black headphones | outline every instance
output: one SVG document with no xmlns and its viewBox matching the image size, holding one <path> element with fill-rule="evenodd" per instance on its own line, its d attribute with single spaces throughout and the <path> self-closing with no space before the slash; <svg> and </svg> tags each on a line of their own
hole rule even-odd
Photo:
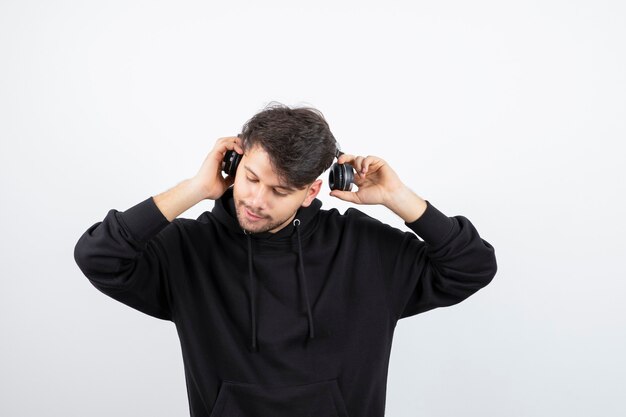
<svg viewBox="0 0 626 417">
<path fill-rule="evenodd" d="M 329 186 L 332 190 L 351 191 L 354 180 L 354 168 L 349 164 L 344 164 L 334 163 L 331 167 L 329 174 Z M 225 155 L 222 162 L 222 171 L 228 175 L 234 177 L 239 163 L 244 155 L 239 154 L 234 150 L 228 150 Z M 339 143 L 335 141 L 336 150 L 335 153 L 335 158 L 338 158 L 344 153 L 340 151 Z M 237 137 L 241 137 L 240 133 Z"/>
</svg>

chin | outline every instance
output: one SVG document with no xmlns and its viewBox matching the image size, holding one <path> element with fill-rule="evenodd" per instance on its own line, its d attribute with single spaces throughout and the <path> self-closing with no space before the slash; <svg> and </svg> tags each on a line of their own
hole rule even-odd
<svg viewBox="0 0 626 417">
<path fill-rule="evenodd" d="M 263 232 L 269 230 L 269 225 L 267 220 L 264 220 L 263 223 L 257 224 L 252 224 L 248 223 L 245 217 L 245 214 L 242 213 L 244 209 L 237 209 L 237 219 L 239 224 L 241 228 L 247 231 L 252 233 L 256 233 Z"/>
</svg>

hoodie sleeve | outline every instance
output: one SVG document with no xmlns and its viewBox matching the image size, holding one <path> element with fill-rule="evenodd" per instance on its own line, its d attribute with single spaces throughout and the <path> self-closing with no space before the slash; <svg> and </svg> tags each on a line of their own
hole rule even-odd
<svg viewBox="0 0 626 417">
<path fill-rule="evenodd" d="M 168 262 L 166 245 L 175 238 L 176 226 L 163 215 L 151 197 L 143 201 L 123 212 L 111 208 L 103 220 L 94 224 L 86 230 L 75 245 L 74 254 L 75 261 L 84 274 L 97 289 L 116 300 L 153 317 L 172 321 L 172 296 L 168 280 Z"/>
<path fill-rule="evenodd" d="M 464 216 L 448 217 L 427 201 L 427 210 L 413 223 L 405 223 L 415 234 L 384 225 L 381 240 L 380 260 L 392 311 L 396 320 L 412 316 L 439 307 L 451 306 L 467 298 L 491 282 L 497 271 L 497 266 L 494 249 L 491 244 L 481 238 L 472 223 Z M 417 234 L 424 240 L 418 239 Z"/>
</svg>

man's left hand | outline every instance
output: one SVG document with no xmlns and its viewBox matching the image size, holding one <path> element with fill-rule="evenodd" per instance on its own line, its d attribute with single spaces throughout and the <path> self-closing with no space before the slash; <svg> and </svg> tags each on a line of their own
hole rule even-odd
<svg viewBox="0 0 626 417">
<path fill-rule="evenodd" d="M 330 195 L 355 204 L 382 204 L 391 210 L 409 223 L 420 217 L 426 209 L 426 202 L 406 186 L 387 162 L 381 158 L 374 156 L 361 157 L 343 153 L 336 161 L 340 164 L 349 163 L 355 170 L 354 184 L 358 187 L 358 191 L 349 191 L 331 190 Z"/>
<path fill-rule="evenodd" d="M 348 163 L 355 169 L 354 184 L 358 187 L 358 191 L 345 191 L 335 190 L 331 191 L 330 195 L 356 204 L 381 204 L 385 205 L 386 201 L 391 201 L 391 197 L 404 188 L 404 185 L 395 172 L 385 160 L 375 156 L 356 156 L 348 154 L 342 154 L 337 161 L 340 164 Z"/>
</svg>

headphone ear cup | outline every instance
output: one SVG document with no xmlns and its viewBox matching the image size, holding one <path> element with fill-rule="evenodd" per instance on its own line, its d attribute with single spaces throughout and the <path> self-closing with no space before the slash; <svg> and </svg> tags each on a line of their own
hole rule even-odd
<svg viewBox="0 0 626 417">
<path fill-rule="evenodd" d="M 329 185 L 332 190 L 351 191 L 354 180 L 354 172 L 353 167 L 349 164 L 344 164 L 334 163 L 331 168 L 329 175 Z"/>
<path fill-rule="evenodd" d="M 235 150 L 230 150 L 226 152 L 222 162 L 222 171 L 226 174 L 230 176 L 234 177 L 236 173 L 238 165 L 241 160 L 243 155 L 239 154 Z"/>
</svg>

